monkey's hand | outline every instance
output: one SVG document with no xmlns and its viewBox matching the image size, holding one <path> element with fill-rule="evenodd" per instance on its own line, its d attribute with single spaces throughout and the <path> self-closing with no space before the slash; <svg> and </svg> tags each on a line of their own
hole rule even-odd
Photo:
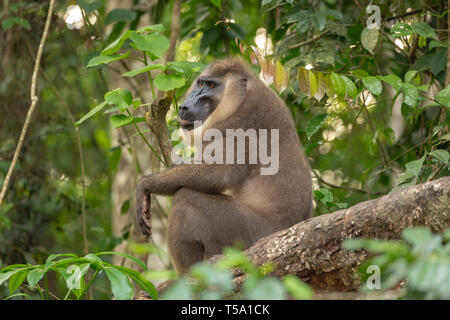
<svg viewBox="0 0 450 320">
<path fill-rule="evenodd" d="M 151 198 L 151 194 L 148 192 L 140 185 L 137 190 L 135 208 L 136 206 L 137 220 L 143 234 L 147 236 L 151 236 L 151 224 L 150 220 L 151 216 L 150 214 Z"/>
</svg>

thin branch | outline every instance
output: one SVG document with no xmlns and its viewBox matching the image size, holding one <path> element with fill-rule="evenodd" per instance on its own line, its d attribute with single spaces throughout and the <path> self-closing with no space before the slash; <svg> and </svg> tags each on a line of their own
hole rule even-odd
<svg viewBox="0 0 450 320">
<path fill-rule="evenodd" d="M 304 41 L 296 44 L 291 45 L 289 48 L 290 49 L 298 48 L 304 46 L 308 44 L 316 41 L 330 32 L 330 30 L 326 30 L 316 35 L 310 39 Z"/>
<path fill-rule="evenodd" d="M 341 186 L 330 183 L 324 180 L 316 171 L 317 170 L 312 170 L 312 171 L 314 175 L 318 180 L 320 182 L 332 188 L 340 189 L 355 192 L 364 194 L 383 195 L 387 193 L 385 192 L 374 192 L 368 191 L 361 189 L 344 186 Z"/>
<path fill-rule="evenodd" d="M 55 0 L 50 0 L 50 4 L 46 21 L 43 34 L 39 45 L 32 77 L 30 92 L 31 104 L 29 108 L 23 128 L 20 136 L 19 141 L 10 166 L 8 171 L 0 193 L 0 206 L 2 205 L 13 171 L 19 157 L 24 140 L 31 120 L 32 115 L 36 107 L 38 100 L 36 93 L 36 85 L 37 77 L 41 59 L 44 46 L 47 38 L 53 12 Z"/>
</svg>

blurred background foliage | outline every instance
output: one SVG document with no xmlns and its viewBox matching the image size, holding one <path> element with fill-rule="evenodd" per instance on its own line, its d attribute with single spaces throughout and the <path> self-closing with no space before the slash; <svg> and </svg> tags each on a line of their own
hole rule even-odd
<svg viewBox="0 0 450 320">
<path fill-rule="evenodd" d="M 237 55 L 250 63 L 254 71 L 283 98 L 293 115 L 299 135 L 313 169 L 316 216 L 386 194 L 399 187 L 423 182 L 449 174 L 449 150 L 450 93 L 447 88 L 450 78 L 447 68 L 448 29 L 446 1 L 282 0 L 214 0 L 208 1 L 191 0 L 182 2 L 180 13 L 181 24 L 174 60 L 207 63 L 226 56 Z M 74 123 L 103 101 L 105 93 L 118 87 L 126 89 L 143 104 L 152 102 L 148 80 L 140 76 L 120 82 L 118 74 L 137 68 L 132 58 L 86 68 L 89 62 L 127 30 L 134 30 L 147 25 L 163 25 L 162 34 L 169 38 L 171 31 L 173 1 L 155 1 L 72 0 L 57 2 L 38 80 L 39 101 L 4 203 L 0 209 L 0 267 L 16 263 L 43 264 L 49 253 L 72 252 L 83 253 L 81 220 L 83 181 L 86 185 L 85 205 L 89 252 L 109 251 L 126 242 L 127 250 L 146 258 L 156 255 L 169 268 L 164 238 L 154 238 L 151 245 L 143 246 L 134 234 L 133 189 L 120 204 L 119 215 L 128 217 L 129 223 L 121 226 L 121 232 L 114 232 L 115 196 L 112 187 L 126 165 L 136 177 L 146 169 L 145 161 L 151 154 L 147 146 L 139 147 L 136 130 L 124 131 L 127 139 L 114 138 L 114 124 L 107 118 L 118 110 L 108 110 L 106 115 L 96 115 L 78 127 L 84 159 L 85 175 L 83 179 Z M 30 82 L 35 56 L 42 32 L 48 7 L 48 1 L 3 0 L 0 10 L 0 185 L 4 180 L 28 110 Z M 377 9 L 366 10 L 369 5 L 377 5 L 381 25 L 368 28 Z M 176 97 L 182 101 L 184 92 L 190 83 L 187 76 L 185 85 L 175 90 Z M 178 128 L 173 111 L 168 118 L 170 132 Z M 160 219 L 166 219 L 171 201 L 162 204 Z M 100 283 L 94 297 L 105 298 L 109 295 Z M 138 123 L 143 133 L 154 144 L 145 123 Z M 152 170 L 162 169 L 157 161 L 152 161 Z M 135 161 L 124 162 L 130 154 Z M 161 278 L 167 279 L 167 273 L 161 273 Z"/>
</svg>

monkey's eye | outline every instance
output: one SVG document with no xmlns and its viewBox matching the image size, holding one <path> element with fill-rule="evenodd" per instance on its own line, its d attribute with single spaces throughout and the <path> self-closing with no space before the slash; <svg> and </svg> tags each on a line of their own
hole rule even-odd
<svg viewBox="0 0 450 320">
<path fill-rule="evenodd" d="M 199 88 L 203 87 L 204 83 L 204 81 L 198 81 L 198 86 Z"/>
<path fill-rule="evenodd" d="M 209 88 L 212 89 L 216 87 L 216 84 L 213 82 L 209 82 L 208 85 Z"/>
</svg>

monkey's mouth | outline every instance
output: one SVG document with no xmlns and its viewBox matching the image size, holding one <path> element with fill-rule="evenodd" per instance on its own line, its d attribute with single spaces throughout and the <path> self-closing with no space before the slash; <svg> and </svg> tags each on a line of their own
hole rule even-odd
<svg viewBox="0 0 450 320">
<path fill-rule="evenodd" d="M 179 119 L 180 125 L 182 129 L 191 130 L 194 128 L 194 121 L 192 120 L 187 120 Z"/>
</svg>

